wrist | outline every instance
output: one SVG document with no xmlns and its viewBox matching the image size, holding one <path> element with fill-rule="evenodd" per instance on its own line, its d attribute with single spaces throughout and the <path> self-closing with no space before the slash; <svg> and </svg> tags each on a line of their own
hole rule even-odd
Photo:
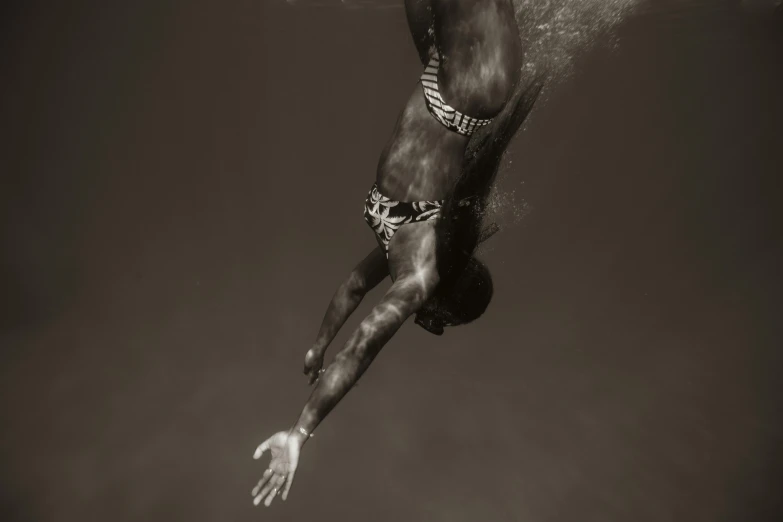
<svg viewBox="0 0 783 522">
<path fill-rule="evenodd" d="M 297 444 L 301 448 L 313 435 L 302 427 L 300 426 L 294 426 L 289 433 L 289 437 L 293 439 Z"/>
</svg>

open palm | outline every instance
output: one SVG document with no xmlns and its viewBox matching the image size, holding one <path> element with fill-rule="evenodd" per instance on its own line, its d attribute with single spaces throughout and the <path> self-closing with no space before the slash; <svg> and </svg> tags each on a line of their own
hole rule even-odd
<svg viewBox="0 0 783 522">
<path fill-rule="evenodd" d="M 267 450 L 271 450 L 271 458 L 269 466 L 265 471 L 262 477 L 252 491 L 255 506 L 262 502 L 268 507 L 278 494 L 282 495 L 283 500 L 287 499 L 298 463 L 301 446 L 299 441 L 288 432 L 282 431 L 275 434 L 258 446 L 254 455 L 254 459 L 259 459 Z"/>
</svg>

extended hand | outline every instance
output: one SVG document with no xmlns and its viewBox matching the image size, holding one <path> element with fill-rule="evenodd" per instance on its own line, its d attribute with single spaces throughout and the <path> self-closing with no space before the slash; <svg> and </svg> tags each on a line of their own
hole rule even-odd
<svg viewBox="0 0 783 522">
<path fill-rule="evenodd" d="M 258 460 L 267 450 L 271 450 L 271 458 L 269 466 L 265 471 L 262 477 L 252 491 L 254 498 L 254 504 L 257 505 L 265 499 L 264 505 L 268 507 L 277 495 L 282 494 L 283 501 L 287 499 L 298 463 L 301 446 L 300 440 L 285 430 L 277 433 L 262 443 L 256 450 L 253 458 Z"/>
</svg>

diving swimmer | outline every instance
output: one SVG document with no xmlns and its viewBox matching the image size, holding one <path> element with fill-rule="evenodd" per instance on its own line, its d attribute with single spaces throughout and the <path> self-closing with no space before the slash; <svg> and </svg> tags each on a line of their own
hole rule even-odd
<svg viewBox="0 0 783 522">
<path fill-rule="evenodd" d="M 481 227 L 481 216 L 503 151 L 529 111 L 541 87 L 539 83 L 523 89 L 521 78 L 523 51 L 512 0 L 405 0 L 406 18 L 424 70 L 399 117 L 380 158 L 374 183 L 369 188 L 364 205 L 364 217 L 377 244 L 351 271 L 330 302 L 313 347 L 305 355 L 304 372 L 314 389 L 294 426 L 273 435 L 255 449 L 255 460 L 270 450 L 270 463 L 252 492 L 254 503 L 269 506 L 278 495 L 287 499 L 304 446 L 327 415 L 354 386 L 384 346 L 408 318 L 415 315 L 416 324 L 439 336 L 446 327 L 470 323 L 484 312 L 492 297 L 492 280 L 486 267 L 472 255 L 477 245 L 489 232 Z M 325 351 L 349 316 L 356 310 L 365 295 L 389 276 L 393 284 L 349 338 L 328 368 L 323 368 Z"/>
</svg>

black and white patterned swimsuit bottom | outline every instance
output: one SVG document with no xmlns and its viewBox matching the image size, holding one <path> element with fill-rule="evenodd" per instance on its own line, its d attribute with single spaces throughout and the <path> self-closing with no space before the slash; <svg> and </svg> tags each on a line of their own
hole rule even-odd
<svg viewBox="0 0 783 522">
<path fill-rule="evenodd" d="M 412 202 L 394 201 L 380 193 L 376 183 L 371 188 L 365 202 L 364 217 L 366 222 L 373 230 L 379 245 L 383 249 L 388 259 L 388 245 L 396 231 L 404 224 L 428 221 L 439 217 L 443 201 L 424 201 Z"/>
<path fill-rule="evenodd" d="M 426 106 L 433 117 L 450 130 L 469 137 L 479 128 L 490 124 L 492 119 L 477 119 L 460 112 L 446 103 L 441 95 L 438 82 L 438 77 L 440 62 L 437 54 L 433 52 L 428 64 L 420 78 L 420 82 L 423 88 Z"/>
</svg>

